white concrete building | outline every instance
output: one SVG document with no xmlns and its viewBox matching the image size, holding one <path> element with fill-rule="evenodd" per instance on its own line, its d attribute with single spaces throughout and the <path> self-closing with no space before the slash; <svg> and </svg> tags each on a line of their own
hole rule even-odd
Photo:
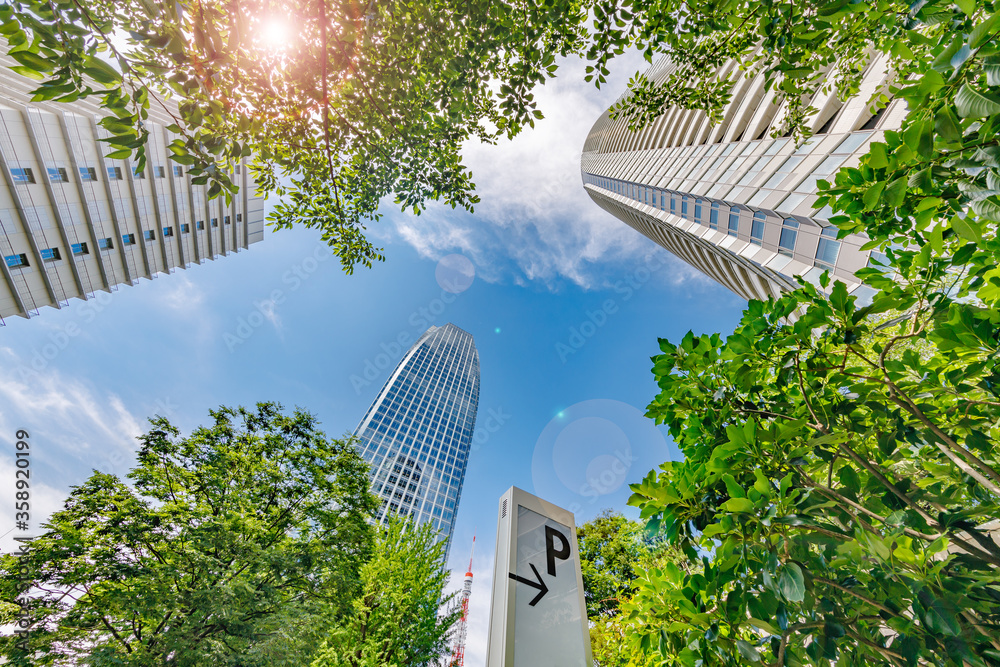
<svg viewBox="0 0 1000 667">
<path fill-rule="evenodd" d="M 813 282 L 827 269 L 863 300 L 870 292 L 852 274 L 868 264 L 870 252 L 859 249 L 868 239 L 860 234 L 837 240 L 837 230 L 828 223 L 829 209 L 813 210 L 818 180 L 830 180 L 840 167 L 856 165 L 871 141 L 878 139 L 886 129 L 898 129 L 906 109 L 898 98 L 874 115 L 867 108 L 868 97 L 887 86 L 886 59 L 877 57 L 865 71 L 860 93 L 845 104 L 831 94 L 819 93 L 810 103 L 819 111 L 809 122 L 815 135 L 798 147 L 789 137 L 772 138 L 772 130 L 783 128 L 784 106 L 775 102 L 775 92 L 765 90 L 764 74 L 747 79 L 732 61 L 720 69 L 719 75 L 733 77 L 736 83 L 720 124 L 710 122 L 705 112 L 671 108 L 640 132 L 630 132 L 624 119 L 611 120 L 607 111 L 596 121 L 585 142 L 580 166 L 585 189 L 599 206 L 742 297 L 764 299 L 796 286 L 794 276 L 800 275 Z M 645 75 L 653 81 L 663 81 L 674 66 L 665 58 L 655 63 Z"/>
<path fill-rule="evenodd" d="M 0 318 L 37 315 L 42 306 L 64 307 L 70 298 L 91 298 L 97 290 L 113 291 L 122 286 L 239 251 L 263 238 L 263 199 L 255 195 L 255 185 L 244 164 L 236 167 L 233 177 L 241 189 L 228 207 L 223 197 L 207 201 L 207 186 L 193 185 L 186 168 L 168 159 L 168 145 L 175 136 L 164 128 L 173 122 L 167 111 L 154 100 L 146 126 L 150 133 L 145 171 L 137 173 L 131 160 L 114 160 L 104 157 L 114 149 L 97 139 L 110 135 L 96 123 L 103 115 L 96 101 L 84 100 L 67 104 L 30 102 L 30 91 L 38 84 L 6 69 L 17 62 L 0 54 L 0 234 L 0 272 Z"/>
</svg>

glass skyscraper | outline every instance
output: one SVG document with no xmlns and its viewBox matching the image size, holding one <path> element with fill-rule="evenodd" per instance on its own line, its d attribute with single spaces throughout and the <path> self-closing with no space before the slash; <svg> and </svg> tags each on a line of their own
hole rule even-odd
<svg viewBox="0 0 1000 667">
<path fill-rule="evenodd" d="M 372 489 L 383 501 L 376 518 L 381 522 L 389 514 L 411 517 L 416 523 L 432 523 L 449 547 L 472 441 L 478 405 L 480 377 L 478 353 L 472 335 L 448 322 L 445 326 L 429 328 L 405 354 L 380 391 L 356 430 L 361 454 L 371 467 Z"/>
</svg>

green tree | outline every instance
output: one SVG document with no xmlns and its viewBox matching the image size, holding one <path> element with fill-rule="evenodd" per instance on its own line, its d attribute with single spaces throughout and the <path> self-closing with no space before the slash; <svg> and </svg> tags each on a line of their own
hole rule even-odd
<svg viewBox="0 0 1000 667">
<path fill-rule="evenodd" d="M 642 571 L 650 567 L 666 546 L 654 538 L 647 537 L 643 524 L 629 519 L 613 510 L 605 510 L 601 515 L 579 527 L 577 533 L 588 618 L 592 620 L 617 614 L 621 600 L 629 598 L 633 590 L 633 583 Z"/>
<path fill-rule="evenodd" d="M 629 519 L 608 509 L 596 518 L 579 527 L 577 534 L 593 656 L 597 667 L 644 667 L 658 663 L 634 646 L 627 639 L 634 633 L 633 622 L 624 609 L 629 609 L 640 579 L 670 563 L 681 562 L 684 557 L 662 539 L 648 534 L 643 523 Z"/>
<path fill-rule="evenodd" d="M 354 615 L 333 631 L 311 666 L 316 667 L 404 667 L 435 664 L 446 651 L 450 631 L 460 615 L 459 608 L 442 614 L 442 608 L 448 606 L 454 596 L 443 594 L 449 576 L 443 566 L 444 544 L 429 524 L 414 526 L 409 520 L 393 518 L 387 521 L 378 534 L 373 558 L 362 568 L 363 589 L 354 603 Z"/>
<path fill-rule="evenodd" d="M 214 421 L 184 437 L 164 417 L 151 419 L 152 429 L 141 437 L 137 465 L 129 475 L 131 486 L 112 475 L 96 472 L 74 491 L 44 527 L 46 532 L 26 545 L 20 556 L 4 555 L 0 561 L 2 599 L 17 600 L 33 623 L 22 637 L 0 637 L 0 654 L 12 665 L 82 664 L 151 666 L 158 665 L 251 664 L 242 658 L 266 644 L 280 642 L 273 619 L 309 611 L 312 617 L 337 619 L 349 613 L 353 596 L 361 589 L 360 569 L 372 551 L 371 515 L 376 504 L 368 489 L 367 468 L 350 441 L 327 440 L 311 415 L 298 411 L 288 416 L 275 404 L 262 403 L 251 409 L 222 407 L 210 413 Z M 308 647 L 295 646 L 293 650 L 309 653 Z M 26 584 L 13 576 L 19 571 Z"/>
<path fill-rule="evenodd" d="M 451 0 L 364 2 L 350 0 L 98 0 L 15 0 L 0 4 L 0 28 L 19 73 L 42 80 L 35 99 L 68 101 L 95 95 L 109 114 L 100 124 L 110 132 L 111 158 L 133 156 L 142 170 L 148 133 L 142 123 L 155 100 L 150 91 L 172 96 L 180 103 L 171 129 L 178 137 L 168 146 L 173 160 L 189 167 L 196 183 L 210 183 L 209 195 L 230 197 L 236 190 L 228 175 L 233 160 L 250 156 L 261 188 L 281 197 L 269 219 L 277 228 L 298 224 L 319 228 L 348 271 L 382 257 L 364 235 L 365 225 L 379 219 L 378 206 L 385 197 L 418 214 L 429 198 L 471 210 L 476 202 L 470 173 L 461 161 L 460 147 L 467 139 L 492 142 L 540 119 L 531 90 L 555 73 L 555 57 L 578 50 L 587 7 L 578 1 L 469 3 Z M 282 44 L 268 42 L 266 35 L 275 21 L 288 29 Z"/>
<path fill-rule="evenodd" d="M 888 249 L 888 268 L 869 268 L 858 273 L 877 292 L 871 304 L 860 308 L 842 283 L 808 285 L 775 301 L 751 302 L 738 329 L 730 336 L 688 334 L 678 345 L 661 339 L 653 370 L 662 391 L 649 407 L 649 415 L 667 425 L 686 459 L 665 465 L 632 488 L 643 517 L 705 567 L 698 575 L 672 568 L 642 581 L 633 600 L 642 631 L 633 639 L 673 664 L 769 664 L 1000 665 L 1000 543 L 997 530 L 1000 516 L 1000 374 L 1000 311 L 997 300 L 976 299 L 966 259 L 980 248 L 951 233 L 939 254 L 930 243 L 917 250 Z"/>
</svg>

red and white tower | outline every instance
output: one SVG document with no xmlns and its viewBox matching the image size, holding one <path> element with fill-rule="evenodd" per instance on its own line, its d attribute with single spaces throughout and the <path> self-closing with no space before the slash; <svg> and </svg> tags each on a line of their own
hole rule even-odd
<svg viewBox="0 0 1000 667">
<path fill-rule="evenodd" d="M 473 579 L 472 566 L 475 544 L 475 535 L 473 541 L 472 552 L 468 570 L 465 575 L 463 587 L 461 595 L 461 615 L 454 645 L 452 657 L 448 663 L 449 667 L 463 667 L 464 663 L 464 657 L 468 626 L 469 601 Z"/>
</svg>

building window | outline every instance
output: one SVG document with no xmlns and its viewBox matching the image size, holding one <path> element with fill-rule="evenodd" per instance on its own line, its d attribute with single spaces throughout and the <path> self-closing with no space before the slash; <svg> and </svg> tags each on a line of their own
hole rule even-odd
<svg viewBox="0 0 1000 667">
<path fill-rule="evenodd" d="M 135 234 L 124 234 L 122 237 L 122 241 L 124 245 L 133 245 L 136 243 Z"/>
<path fill-rule="evenodd" d="M 5 262 L 9 268 L 21 268 L 29 266 L 28 259 L 26 254 L 13 254 L 5 257 Z"/>
<path fill-rule="evenodd" d="M 224 216 L 224 224 L 227 225 L 231 224 L 230 216 L 226 215 L 228 216 Z"/>
<path fill-rule="evenodd" d="M 667 197 L 666 193 L 662 192 L 660 194 L 660 202 L 659 209 L 665 211 L 666 209 L 666 205 L 667 207 L 666 201 Z"/>
<path fill-rule="evenodd" d="M 702 200 L 696 198 L 694 209 L 694 217 L 695 221 L 700 222 L 701 217 L 702 213 Z"/>
<path fill-rule="evenodd" d="M 133 174 L 135 178 L 140 179 L 145 179 L 145 172 L 143 171 L 139 171 L 138 167 L 134 167 L 136 168 L 133 168 Z"/>
<path fill-rule="evenodd" d="M 683 195 L 681 202 L 681 216 L 686 217 L 688 213 L 688 197 Z"/>
<path fill-rule="evenodd" d="M 718 229 L 718 225 L 719 211 L 720 204 L 717 202 L 713 202 L 711 205 L 709 225 L 711 229 L 716 230 Z"/>
<path fill-rule="evenodd" d="M 79 167 L 79 171 L 82 181 L 88 182 L 92 182 L 97 181 L 96 169 L 92 167 Z"/>
<path fill-rule="evenodd" d="M 760 212 L 755 212 L 753 217 L 750 238 L 750 243 L 761 246 L 762 244 L 765 220 L 765 215 Z"/>
<path fill-rule="evenodd" d="M 796 191 L 804 193 L 811 193 L 815 191 L 819 180 L 827 180 L 832 181 L 832 176 L 847 158 L 842 156 L 830 156 L 825 159 L 806 179 L 795 188 Z"/>
<path fill-rule="evenodd" d="M 238 175 L 242 174 L 241 173 L 241 165 L 237 164 L 235 168 L 235 173 Z"/>
<path fill-rule="evenodd" d="M 49 248 L 47 249 L 41 249 L 40 253 L 42 260 L 47 261 L 56 261 L 62 259 L 58 248 Z"/>
<path fill-rule="evenodd" d="M 84 255 L 89 254 L 89 250 L 86 242 L 82 242 L 80 243 L 76 243 L 71 246 L 73 256 Z"/>
<path fill-rule="evenodd" d="M 143 235 L 144 239 L 147 241 L 151 241 L 155 240 L 155 234 L 153 230 L 144 230 Z"/>
<path fill-rule="evenodd" d="M 786 256 L 791 257 L 794 251 L 797 234 L 798 222 L 787 219 L 784 221 L 779 240 L 779 253 Z"/>
<path fill-rule="evenodd" d="M 204 221 L 200 220 L 199 220 L 197 221 L 196 222 L 196 229 L 199 230 L 204 230 Z"/>
<path fill-rule="evenodd" d="M 172 227 L 164 227 L 163 230 L 163 236 L 166 237 L 172 237 L 173 235 L 173 231 Z"/>
<path fill-rule="evenodd" d="M 186 223 L 182 223 L 181 226 L 181 232 L 182 234 L 189 233 L 190 229 L 190 225 Z"/>
<path fill-rule="evenodd" d="M 173 173 L 175 177 L 182 177 L 183 175 L 183 168 L 180 166 L 173 166 Z"/>
<path fill-rule="evenodd" d="M 108 166 L 107 171 L 109 180 L 123 180 L 123 174 L 121 168 L 116 166 Z"/>
<path fill-rule="evenodd" d="M 213 228 L 218 227 L 218 219 L 216 218 L 211 218 L 211 225 Z"/>
<path fill-rule="evenodd" d="M 98 241 L 98 248 L 101 250 L 108 250 L 113 249 L 113 245 L 112 238 L 108 238 L 100 239 Z"/>
<path fill-rule="evenodd" d="M 49 167 L 47 170 L 50 182 L 68 182 L 68 175 L 66 169 L 61 167 Z"/>
<path fill-rule="evenodd" d="M 11 171 L 12 180 L 15 182 L 24 183 L 34 183 L 36 182 L 31 168 L 12 168 Z"/>
<path fill-rule="evenodd" d="M 735 207 L 731 207 L 728 223 L 728 236 L 738 236 L 739 226 L 739 209 Z"/>
<path fill-rule="evenodd" d="M 758 176 L 771 159 L 771 157 L 766 155 L 759 158 L 737 183 L 737 185 L 743 186 L 748 185 Z"/>
<path fill-rule="evenodd" d="M 243 217 L 242 213 L 237 213 L 236 216 L 236 222 L 242 222 L 243 218 Z"/>
<path fill-rule="evenodd" d="M 790 156 L 779 166 L 777 170 L 767 181 L 762 187 L 764 189 L 773 189 L 778 187 L 778 185 L 794 172 L 795 167 L 805 159 L 801 156 Z"/>
<path fill-rule="evenodd" d="M 862 132 L 852 134 L 845 138 L 832 152 L 834 154 L 851 154 L 857 149 L 871 136 L 871 132 Z"/>
<path fill-rule="evenodd" d="M 817 250 L 815 265 L 819 267 L 832 270 L 836 264 L 839 253 L 840 245 L 840 241 L 836 240 L 838 230 L 834 227 L 827 227 L 822 230 Z"/>
<path fill-rule="evenodd" d="M 165 166 L 154 166 L 154 174 L 155 178 L 165 178 Z"/>
</svg>

